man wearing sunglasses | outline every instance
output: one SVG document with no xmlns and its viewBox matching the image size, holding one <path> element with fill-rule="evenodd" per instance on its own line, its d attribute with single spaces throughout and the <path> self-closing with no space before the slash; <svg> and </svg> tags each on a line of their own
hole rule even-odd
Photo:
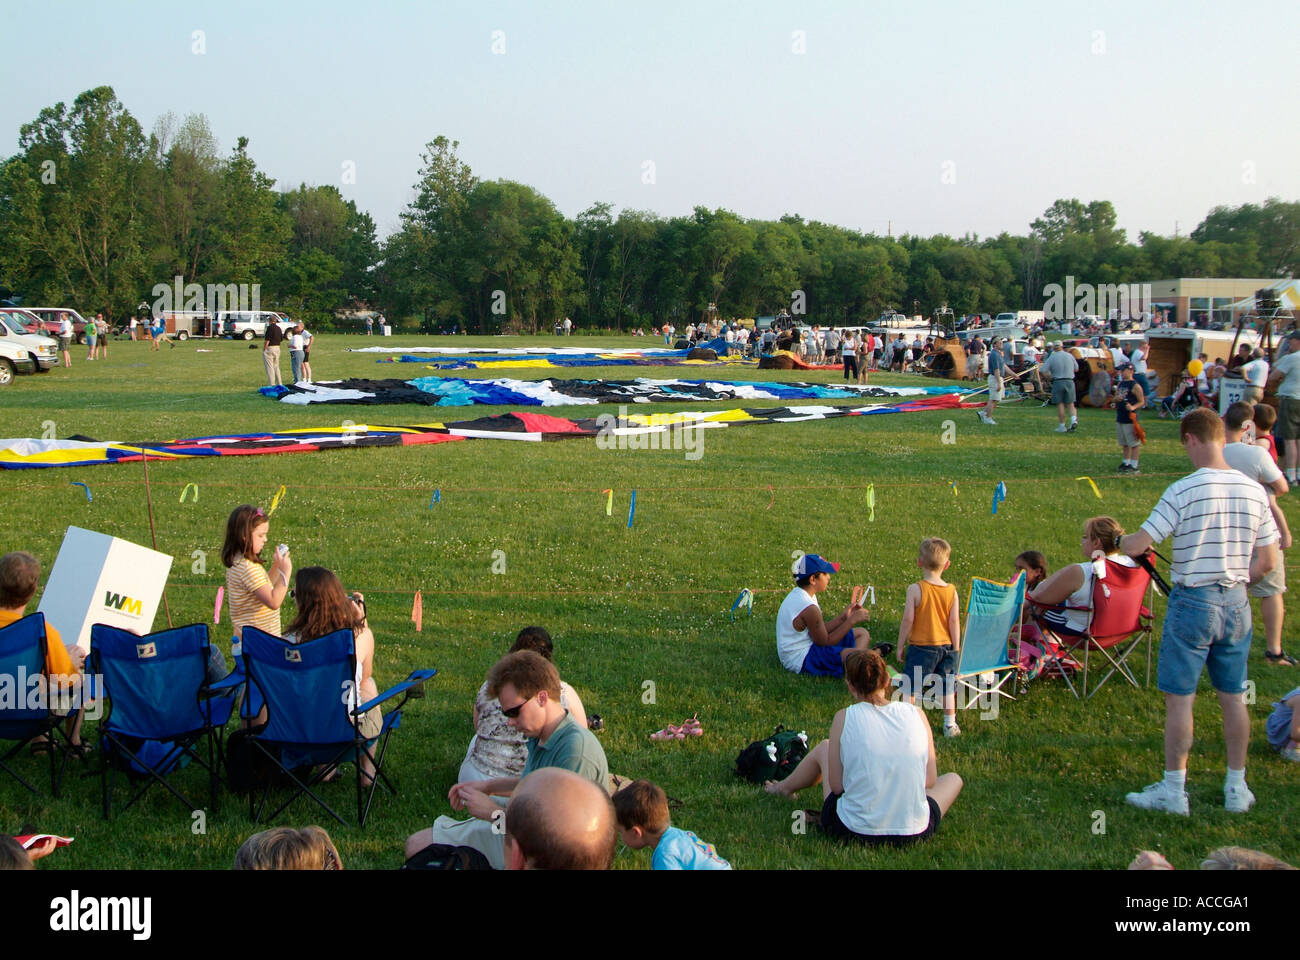
<svg viewBox="0 0 1300 960">
<path fill-rule="evenodd" d="M 578 725 L 560 703 L 560 679 L 554 664 L 532 651 L 520 651 L 501 658 L 488 674 L 488 693 L 499 700 L 504 715 L 527 739 L 527 758 L 521 776 L 455 784 L 448 794 L 453 810 L 467 810 L 474 819 L 460 821 L 440 815 L 431 829 L 420 831 L 407 839 L 406 852 L 408 859 L 432 843 L 472 847 L 485 855 L 494 869 L 505 869 L 504 833 L 506 805 L 517 784 L 532 771 L 550 767 L 568 770 L 608 791 L 608 765 L 602 746 L 590 731 Z"/>
</svg>

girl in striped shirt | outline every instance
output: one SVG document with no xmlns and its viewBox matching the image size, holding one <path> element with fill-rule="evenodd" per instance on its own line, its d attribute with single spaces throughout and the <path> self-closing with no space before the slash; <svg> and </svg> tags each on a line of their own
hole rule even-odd
<svg viewBox="0 0 1300 960">
<path fill-rule="evenodd" d="M 281 633 L 280 608 L 288 592 L 292 563 L 287 548 L 282 554 L 277 550 L 271 562 L 270 575 L 261 565 L 261 553 L 268 539 L 269 519 L 262 509 L 249 505 L 240 505 L 229 516 L 222 557 L 226 570 L 226 596 L 229 603 L 235 645 L 241 643 L 243 626 L 251 625 L 278 637 Z"/>
</svg>

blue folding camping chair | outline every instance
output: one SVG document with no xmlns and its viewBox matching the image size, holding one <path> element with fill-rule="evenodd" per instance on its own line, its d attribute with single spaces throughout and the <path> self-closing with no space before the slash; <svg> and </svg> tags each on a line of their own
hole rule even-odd
<svg viewBox="0 0 1300 960">
<path fill-rule="evenodd" d="M 424 696 L 424 683 L 437 674 L 435 670 L 418 670 L 369 701 L 350 706 L 347 693 L 355 689 L 357 668 L 353 632 L 345 629 L 296 645 L 248 625 L 242 630 L 242 657 L 250 688 L 242 711 L 247 719 L 255 719 L 254 706 L 265 703 L 266 723 L 250 732 L 249 741 L 295 789 L 292 795 L 265 819 L 272 820 L 305 793 L 343 825 L 345 820 L 313 789 L 327 779 L 341 763 L 356 760 L 356 793 L 358 825 L 364 827 L 379 783 L 396 796 L 397 790 L 382 769 L 391 734 L 400 726 L 403 708 L 408 699 Z M 400 695 L 402 699 L 383 718 L 379 734 L 371 740 L 361 733 L 362 715 Z M 276 778 L 269 778 L 258 802 L 250 791 L 250 816 L 259 821 Z M 369 757 L 376 771 L 367 789 L 363 782 L 360 759 L 363 752 Z M 312 772 L 304 777 L 296 770 L 311 765 Z"/>
<path fill-rule="evenodd" d="M 1021 618 L 1026 592 L 1026 577 L 1022 571 L 1010 584 L 973 577 L 966 615 L 966 621 L 955 677 L 957 683 L 973 694 L 963 706 L 968 709 L 976 704 L 981 696 L 990 698 L 994 695 L 1015 699 L 1001 687 L 1018 672 L 1020 666 L 1009 658 L 1008 637 L 1011 629 Z M 994 674 L 993 683 L 981 682 L 982 675 Z"/>
<path fill-rule="evenodd" d="M 59 742 L 60 724 L 65 718 L 55 712 L 59 697 L 50 695 L 48 682 L 45 676 L 47 637 L 44 613 L 36 612 L 21 619 L 0 630 L 0 740 L 17 742 L 0 759 L 0 768 L 34 794 L 41 792 L 25 779 L 9 764 L 28 744 L 43 736 L 47 738 L 52 796 L 58 796 L 70 749 Z M 78 695 L 75 710 L 80 711 Z M 56 762 L 56 752 L 63 756 Z"/>
<path fill-rule="evenodd" d="M 192 760 L 208 772 L 210 806 L 217 805 L 223 729 L 233 711 L 234 699 L 229 690 L 217 695 L 206 678 L 210 649 L 207 624 L 200 623 L 140 636 L 110 625 L 93 624 L 91 635 L 91 671 L 102 678 L 108 712 L 100 724 L 101 746 L 100 770 L 104 818 L 109 819 L 117 771 L 124 771 L 130 779 L 144 782 L 121 810 L 128 809 L 155 784 L 161 785 L 190 810 L 202 808 L 179 791 L 167 778 Z"/>
</svg>

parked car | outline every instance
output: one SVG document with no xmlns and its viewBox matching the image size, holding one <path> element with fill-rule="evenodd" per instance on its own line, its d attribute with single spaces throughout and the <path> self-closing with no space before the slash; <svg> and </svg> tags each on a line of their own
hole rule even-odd
<svg viewBox="0 0 1300 960">
<path fill-rule="evenodd" d="M 47 372 L 58 363 L 58 344 L 53 338 L 29 332 L 28 325 L 34 322 L 39 326 L 40 320 L 25 311 L 15 308 L 2 308 L 0 312 L 0 387 L 9 385 L 17 373 Z"/>
<path fill-rule="evenodd" d="M 37 321 L 28 332 L 41 333 L 57 339 L 60 326 L 60 315 L 64 313 L 68 314 L 73 323 L 74 339 L 76 343 L 82 344 L 86 343 L 84 331 L 87 322 L 75 309 L 67 307 L 28 307 L 23 309 L 28 313 L 33 315 Z"/>
<path fill-rule="evenodd" d="M 248 341 L 264 337 L 269 323 L 276 323 L 286 332 L 297 325 L 284 314 L 272 311 L 234 311 L 219 314 L 217 319 L 221 330 L 221 334 Z"/>
</svg>

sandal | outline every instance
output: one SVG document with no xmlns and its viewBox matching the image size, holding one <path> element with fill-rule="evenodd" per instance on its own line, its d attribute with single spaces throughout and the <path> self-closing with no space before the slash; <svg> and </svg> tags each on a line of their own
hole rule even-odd
<svg viewBox="0 0 1300 960">
<path fill-rule="evenodd" d="M 53 746 L 49 739 L 33 740 L 29 746 L 29 752 L 31 756 L 43 756 L 47 755 L 52 751 Z"/>
<path fill-rule="evenodd" d="M 650 735 L 649 739 L 653 741 L 666 741 L 684 739 L 685 734 L 680 726 L 669 725 L 668 726 Z"/>
<path fill-rule="evenodd" d="M 703 731 L 702 725 L 698 719 L 697 713 L 683 723 L 680 729 L 684 735 L 695 736 L 703 736 Z"/>
<path fill-rule="evenodd" d="M 1281 650 L 1276 654 L 1266 651 L 1264 655 L 1266 662 L 1279 665 L 1292 666 L 1297 666 L 1297 659 L 1290 655 L 1284 650 Z"/>
</svg>

